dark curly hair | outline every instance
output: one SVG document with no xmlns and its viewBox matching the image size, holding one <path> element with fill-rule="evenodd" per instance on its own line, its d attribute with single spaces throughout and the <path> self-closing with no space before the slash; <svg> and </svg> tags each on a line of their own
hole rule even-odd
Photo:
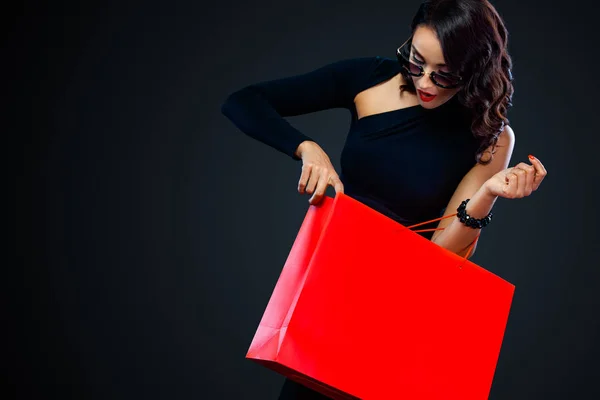
<svg viewBox="0 0 600 400">
<path fill-rule="evenodd" d="M 507 50 L 508 32 L 501 17 L 488 0 L 425 0 L 420 6 L 411 23 L 411 36 L 404 49 L 410 49 L 412 37 L 417 27 L 424 25 L 434 30 L 441 45 L 445 62 L 451 70 L 462 75 L 465 83 L 456 95 L 459 103 L 464 106 L 474 136 L 479 139 L 479 147 L 475 158 L 477 162 L 485 165 L 491 161 L 500 134 L 509 122 L 506 116 L 508 108 L 512 106 L 513 80 L 511 72 L 512 62 Z M 402 85 L 401 89 L 416 93 L 412 78 L 403 70 L 402 72 L 408 84 Z M 490 157 L 482 159 L 484 152 L 492 145 Z"/>
</svg>

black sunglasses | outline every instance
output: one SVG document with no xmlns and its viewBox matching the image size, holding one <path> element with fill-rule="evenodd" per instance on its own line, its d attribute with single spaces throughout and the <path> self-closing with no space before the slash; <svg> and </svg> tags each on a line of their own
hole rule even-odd
<svg viewBox="0 0 600 400">
<path fill-rule="evenodd" d="M 410 37 L 406 42 L 397 49 L 397 57 L 402 66 L 409 75 L 417 77 L 423 76 L 425 72 L 422 66 L 412 63 L 409 58 L 410 52 L 411 51 L 404 46 L 410 41 Z M 431 81 L 437 86 L 446 89 L 456 88 L 462 84 L 462 78 L 458 75 L 451 73 L 439 71 L 433 71 L 429 73 Z"/>
</svg>

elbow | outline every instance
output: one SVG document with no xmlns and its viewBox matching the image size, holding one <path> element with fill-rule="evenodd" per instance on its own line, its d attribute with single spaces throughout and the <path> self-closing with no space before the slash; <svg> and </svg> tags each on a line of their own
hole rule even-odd
<svg viewBox="0 0 600 400">
<path fill-rule="evenodd" d="M 232 103 L 230 96 L 228 96 L 222 103 L 220 107 L 220 111 L 222 115 L 228 116 L 229 114 L 229 110 L 231 109 Z"/>
<path fill-rule="evenodd" d="M 239 91 L 231 93 L 224 99 L 224 100 L 221 104 L 220 110 L 223 115 L 228 116 L 229 116 L 230 112 L 230 111 L 234 106 L 236 104 L 236 100 L 237 94 Z"/>
<path fill-rule="evenodd" d="M 221 105 L 220 110 L 222 114 L 228 117 L 230 116 L 234 109 L 238 107 L 242 104 L 244 104 L 244 102 L 252 92 L 250 85 L 229 94 L 224 100 Z"/>
</svg>

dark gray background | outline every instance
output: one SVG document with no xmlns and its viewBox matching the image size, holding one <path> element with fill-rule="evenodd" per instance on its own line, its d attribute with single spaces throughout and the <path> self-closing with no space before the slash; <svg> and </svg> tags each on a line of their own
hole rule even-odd
<svg viewBox="0 0 600 400">
<path fill-rule="evenodd" d="M 390 57 L 406 37 L 419 1 L 187 2 L 125 2 L 80 4 L 25 2 L 6 18 L 2 61 L 4 74 L 5 158 L 12 161 L 7 169 L 15 178 L 15 261 L 5 263 L 10 318 L 6 320 L 2 379 L 19 386 L 19 397 L 97 399 L 276 399 L 284 378 L 243 358 L 305 214 L 309 200 L 295 191 L 302 164 L 240 133 L 220 112 L 221 103 L 229 93 L 249 83 L 301 73 L 342 58 L 379 55 Z M 514 66 L 515 104 L 508 114 L 517 138 L 511 166 L 535 154 L 550 172 L 539 190 L 523 200 L 497 199 L 494 222 L 484 231 L 473 260 L 517 286 L 490 399 L 588 399 L 600 395 L 598 384 L 598 243 L 597 100 L 598 93 L 595 16 L 583 2 L 550 3 L 531 0 L 493 2 L 507 23 Z M 297 127 L 316 139 L 329 154 L 337 169 L 349 122 L 345 110 L 331 110 L 289 119 Z"/>
</svg>

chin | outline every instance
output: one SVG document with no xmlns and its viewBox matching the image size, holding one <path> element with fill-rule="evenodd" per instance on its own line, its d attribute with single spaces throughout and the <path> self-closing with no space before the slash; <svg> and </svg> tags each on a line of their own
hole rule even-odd
<svg viewBox="0 0 600 400">
<path fill-rule="evenodd" d="M 437 101 L 425 102 L 419 100 L 420 103 L 423 108 L 430 109 L 436 108 L 439 104 Z"/>
</svg>

